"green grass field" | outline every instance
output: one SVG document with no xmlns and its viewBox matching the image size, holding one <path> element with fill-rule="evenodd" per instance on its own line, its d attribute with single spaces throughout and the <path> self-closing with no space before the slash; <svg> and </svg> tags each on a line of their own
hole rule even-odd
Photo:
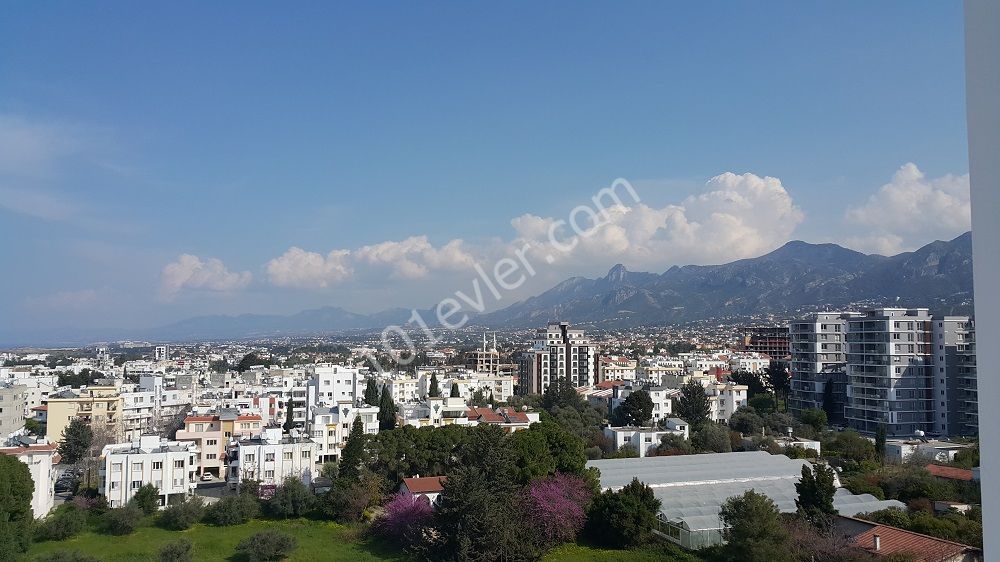
<svg viewBox="0 0 1000 562">
<path fill-rule="evenodd" d="M 199 524 L 185 531 L 171 531 L 151 526 L 145 526 L 126 536 L 109 536 L 88 531 L 65 541 L 35 543 L 29 552 L 29 560 L 40 554 L 64 550 L 77 550 L 109 562 L 142 561 L 154 560 L 161 546 L 183 537 L 188 538 L 194 545 L 195 559 L 201 561 L 235 561 L 234 553 L 236 545 L 240 540 L 261 530 L 272 529 L 283 531 L 297 538 L 298 545 L 288 560 L 295 561 L 348 560 L 354 562 L 397 561 L 402 562 L 410 559 L 390 548 L 355 538 L 350 529 L 336 523 L 303 519 L 283 521 L 255 520 L 243 525 L 227 527 L 218 527 Z"/>
<path fill-rule="evenodd" d="M 700 559 L 671 547 L 649 547 L 641 549 L 628 551 L 603 549 L 575 544 L 567 544 L 553 550 L 543 557 L 542 562 L 698 562 Z"/>
</svg>

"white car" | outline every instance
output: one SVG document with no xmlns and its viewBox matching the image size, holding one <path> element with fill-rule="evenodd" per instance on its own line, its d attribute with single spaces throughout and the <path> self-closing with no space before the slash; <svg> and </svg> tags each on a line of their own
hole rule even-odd
<svg viewBox="0 0 1000 562">
<path fill-rule="evenodd" d="M 209 473 L 205 473 L 201 475 L 201 480 L 204 481 L 210 481 L 214 480 L 213 474 Z"/>
</svg>

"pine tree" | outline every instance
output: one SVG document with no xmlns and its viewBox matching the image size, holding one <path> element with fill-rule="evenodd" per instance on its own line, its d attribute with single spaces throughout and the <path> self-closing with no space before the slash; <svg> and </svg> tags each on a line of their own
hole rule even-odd
<svg viewBox="0 0 1000 562">
<path fill-rule="evenodd" d="M 460 390 L 459 385 L 457 381 L 453 381 L 451 386 L 450 395 L 451 398 L 456 398 L 460 397 Z"/>
<path fill-rule="evenodd" d="M 811 468 L 809 464 L 803 464 L 800 482 L 794 484 L 798 495 L 796 503 L 798 513 L 816 526 L 825 527 L 830 521 L 832 516 L 836 515 L 837 511 L 833 503 L 834 495 L 836 490 L 834 469 L 824 465 L 816 465 Z"/>
<path fill-rule="evenodd" d="M 290 430 L 295 427 L 294 419 L 294 406 L 292 400 L 292 394 L 293 393 L 289 392 L 289 396 L 287 400 L 285 405 L 286 415 L 286 419 L 282 427 L 286 432 Z"/>
<path fill-rule="evenodd" d="M 363 395 L 365 404 L 373 406 L 378 404 L 380 398 L 378 388 L 374 378 L 369 378 Z"/>
<path fill-rule="evenodd" d="M 378 416 L 380 431 L 383 431 L 395 429 L 397 421 L 395 404 L 387 385 L 382 387 L 381 397 L 378 402 L 379 410 Z"/>
<path fill-rule="evenodd" d="M 63 430 L 61 443 L 59 446 L 59 453 L 64 464 L 71 465 L 76 464 L 85 458 L 93 442 L 93 432 L 90 426 L 86 424 L 79 418 L 74 418 L 67 427 Z"/>
<path fill-rule="evenodd" d="M 428 396 L 433 398 L 440 397 L 441 393 L 436 375 L 436 373 L 432 373 L 429 387 Z"/>
<path fill-rule="evenodd" d="M 710 405 L 703 386 L 696 381 L 692 380 L 683 385 L 681 389 L 681 395 L 678 406 L 678 416 L 689 424 L 691 429 L 697 431 L 708 422 Z"/>
<path fill-rule="evenodd" d="M 367 436 L 364 431 L 363 423 L 360 415 L 357 415 L 354 421 L 346 443 L 341 452 L 339 466 L 339 478 L 346 481 L 355 482 L 360 481 L 360 476 L 362 467 L 366 460 Z"/>
</svg>

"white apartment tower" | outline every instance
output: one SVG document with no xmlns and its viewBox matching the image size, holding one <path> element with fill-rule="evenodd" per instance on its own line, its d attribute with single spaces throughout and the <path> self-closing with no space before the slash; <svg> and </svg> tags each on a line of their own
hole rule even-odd
<svg viewBox="0 0 1000 562">
<path fill-rule="evenodd" d="M 876 432 L 879 425 L 884 425 L 889 436 L 911 436 L 917 431 L 936 432 L 940 426 L 934 424 L 935 403 L 934 396 L 934 356 L 933 321 L 927 308 L 882 308 L 869 311 L 862 316 L 848 319 L 846 367 L 847 377 L 845 418 L 848 425 L 862 432 L 870 434 Z"/>
<path fill-rule="evenodd" d="M 575 386 L 588 386 L 600 382 L 597 367 L 597 349 L 584 335 L 584 330 L 572 329 L 568 322 L 557 322 L 537 330 L 533 347 L 522 356 L 520 363 L 520 394 L 543 393 L 550 383 L 558 378 L 568 380 Z"/>
<path fill-rule="evenodd" d="M 796 416 L 806 409 L 822 409 L 824 405 L 824 394 L 827 384 L 833 385 L 844 377 L 846 364 L 848 320 L 862 315 L 855 312 L 821 312 L 811 314 L 790 324 L 790 360 L 791 391 L 789 397 L 789 407 Z M 843 413 L 838 391 L 838 402 L 841 406 L 835 417 L 840 418 Z"/>
</svg>

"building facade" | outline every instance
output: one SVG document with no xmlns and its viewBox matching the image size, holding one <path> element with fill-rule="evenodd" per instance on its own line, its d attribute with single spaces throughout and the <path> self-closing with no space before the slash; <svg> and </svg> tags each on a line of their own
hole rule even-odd
<svg viewBox="0 0 1000 562">
<path fill-rule="evenodd" d="M 537 330 L 533 347 L 522 356 L 519 362 L 520 372 L 519 394 L 543 393 L 551 382 L 558 378 L 569 381 L 573 386 L 590 386 L 600 382 L 597 361 L 597 348 L 585 336 L 583 330 L 571 328 L 567 322 L 558 322 Z"/>
<path fill-rule="evenodd" d="M 111 508 L 123 507 L 132 499 L 139 488 L 150 483 L 158 489 L 161 507 L 180 501 L 192 495 L 197 485 L 198 462 L 199 458 L 197 446 L 193 443 L 162 440 L 158 435 L 149 435 L 131 443 L 107 445 L 102 452 L 103 466 L 101 473 L 101 490 Z"/>
</svg>

